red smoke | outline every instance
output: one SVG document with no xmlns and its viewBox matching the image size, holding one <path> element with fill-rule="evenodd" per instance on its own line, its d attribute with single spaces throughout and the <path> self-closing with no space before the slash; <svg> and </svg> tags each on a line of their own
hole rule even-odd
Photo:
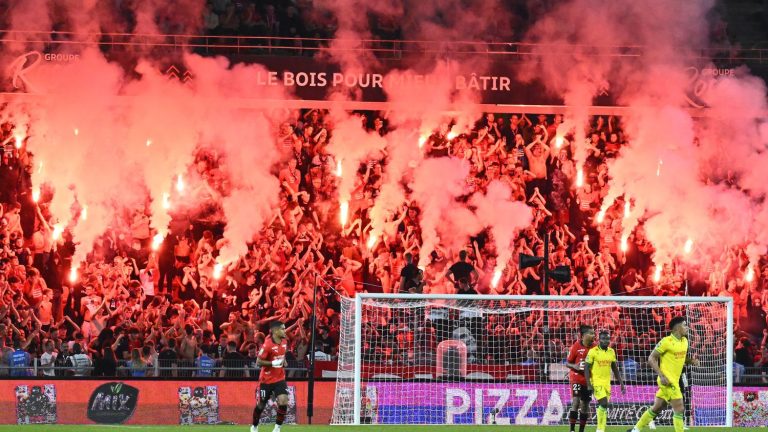
<svg viewBox="0 0 768 432">
<path fill-rule="evenodd" d="M 692 111 L 689 104 L 691 84 L 690 66 L 705 68 L 712 64 L 694 55 L 707 46 L 707 20 L 714 1 L 651 0 L 646 2 L 575 0 L 560 2 L 533 25 L 525 40 L 537 43 L 518 70 L 523 79 L 541 81 L 550 93 L 562 97 L 569 108 L 557 135 L 574 134 L 574 155 L 578 168 L 586 161 L 585 133 L 593 100 L 605 90 L 627 109 L 621 120 L 630 142 L 608 166 L 611 178 L 604 208 L 623 195 L 632 201 L 632 209 L 622 228 L 626 237 L 641 223 L 656 249 L 655 261 L 661 265 L 679 257 L 698 262 L 718 255 L 724 246 L 746 246 L 752 263 L 767 250 L 768 179 L 761 169 L 767 137 L 765 84 L 742 70 L 729 77 L 701 79 L 708 89 L 698 95 L 709 107 L 706 111 Z M 30 131 L 29 147 L 35 154 L 34 185 L 48 184 L 56 190 L 50 207 L 57 223 L 71 227 L 80 246 L 75 260 L 82 260 L 94 239 L 119 219 L 123 210 L 143 209 L 148 198 L 153 227 L 163 233 L 171 217 L 165 205 L 196 205 L 212 198 L 221 204 L 227 224 L 221 262 L 229 263 L 245 252 L 245 244 L 273 214 L 280 188 L 272 172 L 281 157 L 274 143 L 275 129 L 288 113 L 238 107 L 238 101 L 290 99 L 279 87 L 257 87 L 252 77 L 262 66 L 232 66 L 224 59 L 185 54 L 182 59 L 195 76 L 191 85 L 169 80 L 157 71 L 170 60 L 150 50 L 138 52 L 134 69 L 126 71 L 93 47 L 79 50 L 80 60 L 64 64 L 43 63 L 25 76 L 27 91 L 46 96 L 17 99 L 7 109 L 21 134 Z M 484 227 L 490 227 L 502 262 L 506 264 L 512 240 L 529 216 L 500 184 L 469 200 L 475 211 L 459 200 L 469 168 L 459 159 L 424 159 L 418 139 L 456 122 L 453 133 L 464 133 L 478 114 L 469 93 L 456 92 L 451 76 L 469 66 L 481 72 L 488 56 L 467 57 L 455 62 L 441 60 L 446 49 L 432 43 L 435 52 L 411 60 L 412 69 L 391 72 L 389 78 L 408 73 L 427 74 L 432 86 L 387 88 L 387 96 L 394 110 L 387 115 L 391 132 L 386 138 L 364 129 L 360 118 L 341 109 L 341 102 L 358 98 L 356 94 L 332 95 L 330 120 L 336 125 L 328 149 L 343 165 L 338 198 L 351 200 L 356 170 L 371 159 L 387 159 L 383 187 L 371 213 L 373 236 L 385 234 L 387 224 L 410 195 L 421 209 L 420 222 L 423 234 L 420 259 L 424 265 L 439 244 L 456 246 Z M 323 55 L 347 73 L 366 71 L 380 62 L 362 48 L 370 37 L 368 14 L 401 21 L 404 38 L 435 41 L 503 39 L 514 31 L 512 18 L 491 0 L 467 8 L 459 1 L 414 2 L 341 0 L 319 2 L 317 8 L 333 11 L 339 22 L 335 40 Z M 203 0 L 172 3 L 158 0 L 124 3 L 135 7 L 136 25 L 130 28 L 106 2 L 48 2 L 29 0 L 16 2 L 8 17 L 13 30 L 40 30 L 4 45 L 3 58 L 11 59 L 28 49 L 41 49 L 55 21 L 80 41 L 97 42 L 99 32 L 131 31 L 156 42 L 167 32 L 193 33 L 199 30 Z M 191 184 L 203 183 L 188 170 L 201 146 L 217 153 L 225 185 L 211 196 L 175 191 L 174 184 L 179 175 Z M 510 220 L 494 217 L 493 202 L 515 217 Z M 77 219 L 77 209 L 88 206 L 88 223 Z M 693 245 L 690 255 L 684 249 L 689 239 Z"/>
</svg>

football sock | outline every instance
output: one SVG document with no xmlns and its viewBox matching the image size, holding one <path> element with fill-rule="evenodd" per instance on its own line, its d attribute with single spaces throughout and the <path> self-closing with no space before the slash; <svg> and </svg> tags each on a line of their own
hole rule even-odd
<svg viewBox="0 0 768 432">
<path fill-rule="evenodd" d="M 637 423 L 635 427 L 636 429 L 641 430 L 657 417 L 658 414 L 652 411 L 651 408 L 648 408 Z"/>
<path fill-rule="evenodd" d="M 282 425 L 284 421 L 287 412 L 287 408 L 286 406 L 278 405 L 277 407 L 276 424 L 278 425 Z"/>
<path fill-rule="evenodd" d="M 674 427 L 675 432 L 683 432 L 684 430 L 684 418 L 683 414 L 674 413 L 673 417 L 673 421 Z"/>
<path fill-rule="evenodd" d="M 579 432 L 584 432 L 589 416 L 589 413 L 581 412 L 579 418 Z"/>
<path fill-rule="evenodd" d="M 606 427 L 607 423 L 607 408 L 606 408 L 602 406 L 598 406 L 597 409 L 597 430 L 604 431 Z"/>
<path fill-rule="evenodd" d="M 570 432 L 575 432 L 575 427 L 577 420 L 578 416 L 578 412 L 576 411 L 571 410 L 569 413 Z"/>
<path fill-rule="evenodd" d="M 259 404 L 257 404 L 253 411 L 253 414 L 252 425 L 257 426 L 259 425 L 259 421 L 264 407 Z"/>
</svg>

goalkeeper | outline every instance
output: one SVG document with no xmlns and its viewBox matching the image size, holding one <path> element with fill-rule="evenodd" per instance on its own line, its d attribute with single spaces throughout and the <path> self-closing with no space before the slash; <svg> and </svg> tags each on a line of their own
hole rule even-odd
<svg viewBox="0 0 768 432">
<path fill-rule="evenodd" d="M 659 387 L 653 406 L 644 413 L 634 428 L 630 429 L 631 432 L 639 432 L 652 421 L 666 408 L 667 404 L 671 405 L 674 412 L 673 421 L 675 432 L 684 432 L 684 406 L 683 395 L 679 383 L 683 368 L 687 363 L 697 367 L 699 363 L 695 357 L 688 357 L 688 326 L 684 317 L 675 317 L 668 323 L 672 334 L 664 338 L 659 342 L 649 357 L 649 364 L 658 376 L 657 380 Z"/>
<path fill-rule="evenodd" d="M 610 335 L 608 331 L 602 330 L 599 335 L 598 346 L 591 348 L 586 356 L 585 378 L 588 384 L 588 392 L 593 393 L 598 405 L 597 410 L 597 432 L 604 432 L 606 428 L 609 402 L 611 395 L 611 370 L 620 383 L 622 395 L 626 393 L 626 391 L 623 380 L 617 365 L 617 357 L 614 349 L 610 347 Z"/>
</svg>

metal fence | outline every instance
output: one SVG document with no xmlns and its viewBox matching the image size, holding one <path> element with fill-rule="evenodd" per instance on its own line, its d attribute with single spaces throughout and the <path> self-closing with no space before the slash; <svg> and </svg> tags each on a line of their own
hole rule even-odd
<svg viewBox="0 0 768 432">
<path fill-rule="evenodd" d="M 244 361 L 221 359 L 214 359 L 212 366 L 195 360 L 165 360 L 161 359 L 148 363 L 134 364 L 130 361 L 118 360 L 114 366 L 107 366 L 98 364 L 99 360 L 91 360 L 89 365 L 80 367 L 68 365 L 43 366 L 38 358 L 34 358 L 29 366 L 18 367 L 10 366 L 0 367 L 0 377 L 65 377 L 69 378 L 88 377 L 132 377 L 136 378 L 145 377 L 204 378 L 258 378 L 261 369 L 253 358 Z M 287 378 L 308 378 L 308 368 L 300 362 L 289 360 L 285 369 Z"/>
<path fill-rule="evenodd" d="M 734 384 L 749 385 L 768 385 L 768 365 L 764 367 L 753 367 L 747 368 L 742 366 L 737 363 L 734 363 Z"/>
<path fill-rule="evenodd" d="M 257 366 L 255 360 L 251 359 L 244 361 L 215 359 L 212 366 L 202 366 L 198 360 L 167 360 L 159 359 L 148 364 L 135 365 L 125 360 L 118 360 L 113 374 L 104 374 L 105 368 L 91 362 L 90 366 L 77 368 L 70 366 L 42 366 L 39 358 L 34 358 L 31 365 L 27 367 L 0 366 L 0 378 L 9 377 L 13 378 L 24 377 L 65 377 L 69 378 L 88 377 L 135 377 L 202 378 L 258 378 L 261 368 Z M 734 384 L 749 385 L 768 385 L 768 367 L 754 367 L 746 368 L 734 362 Z M 627 369 L 622 368 L 625 382 L 653 384 L 656 377 L 648 367 L 637 367 L 630 373 Z M 306 379 L 309 375 L 309 369 L 304 363 L 290 360 L 285 368 L 287 378 Z M 541 365 L 543 369 L 541 373 L 553 382 L 567 381 L 567 373 L 557 373 L 564 365 L 557 363 L 546 363 Z M 707 377 L 708 382 L 717 382 L 719 377 Z M 724 382 L 725 376 L 720 377 Z"/>
<path fill-rule="evenodd" d="M 511 59 L 538 56 L 577 55 L 599 57 L 643 57 L 646 48 L 639 45 L 623 45 L 544 44 L 500 41 L 451 41 L 364 39 L 349 41 L 340 39 L 260 36 L 157 34 L 100 33 L 48 32 L 7 30 L 0 32 L 0 42 L 8 44 L 20 44 L 50 48 L 71 46 L 96 45 L 106 50 L 124 47 L 141 48 L 160 48 L 182 51 L 193 51 L 205 54 L 303 55 L 311 56 L 320 51 L 328 50 L 372 53 L 381 58 L 400 58 L 409 53 L 422 54 L 448 54 L 455 56 L 480 54 Z M 687 54 L 690 58 L 712 60 L 728 64 L 768 64 L 768 42 L 755 42 L 747 46 L 717 46 L 698 49 Z"/>
</svg>

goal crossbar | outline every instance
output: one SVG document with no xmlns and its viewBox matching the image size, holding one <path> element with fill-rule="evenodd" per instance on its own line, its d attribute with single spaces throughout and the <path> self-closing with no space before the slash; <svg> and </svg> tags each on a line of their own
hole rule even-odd
<svg viewBox="0 0 768 432">
<path fill-rule="evenodd" d="M 665 297 L 661 296 L 563 296 L 541 295 L 483 295 L 461 294 L 410 294 L 358 293 L 356 299 L 362 300 L 367 299 L 391 299 L 414 300 L 473 300 L 496 301 L 524 301 L 545 302 L 549 301 L 584 302 L 596 301 L 601 302 L 619 302 L 640 303 L 644 302 L 657 303 L 661 302 L 672 303 L 733 303 L 733 299 L 729 297 L 678 296 Z"/>
</svg>

